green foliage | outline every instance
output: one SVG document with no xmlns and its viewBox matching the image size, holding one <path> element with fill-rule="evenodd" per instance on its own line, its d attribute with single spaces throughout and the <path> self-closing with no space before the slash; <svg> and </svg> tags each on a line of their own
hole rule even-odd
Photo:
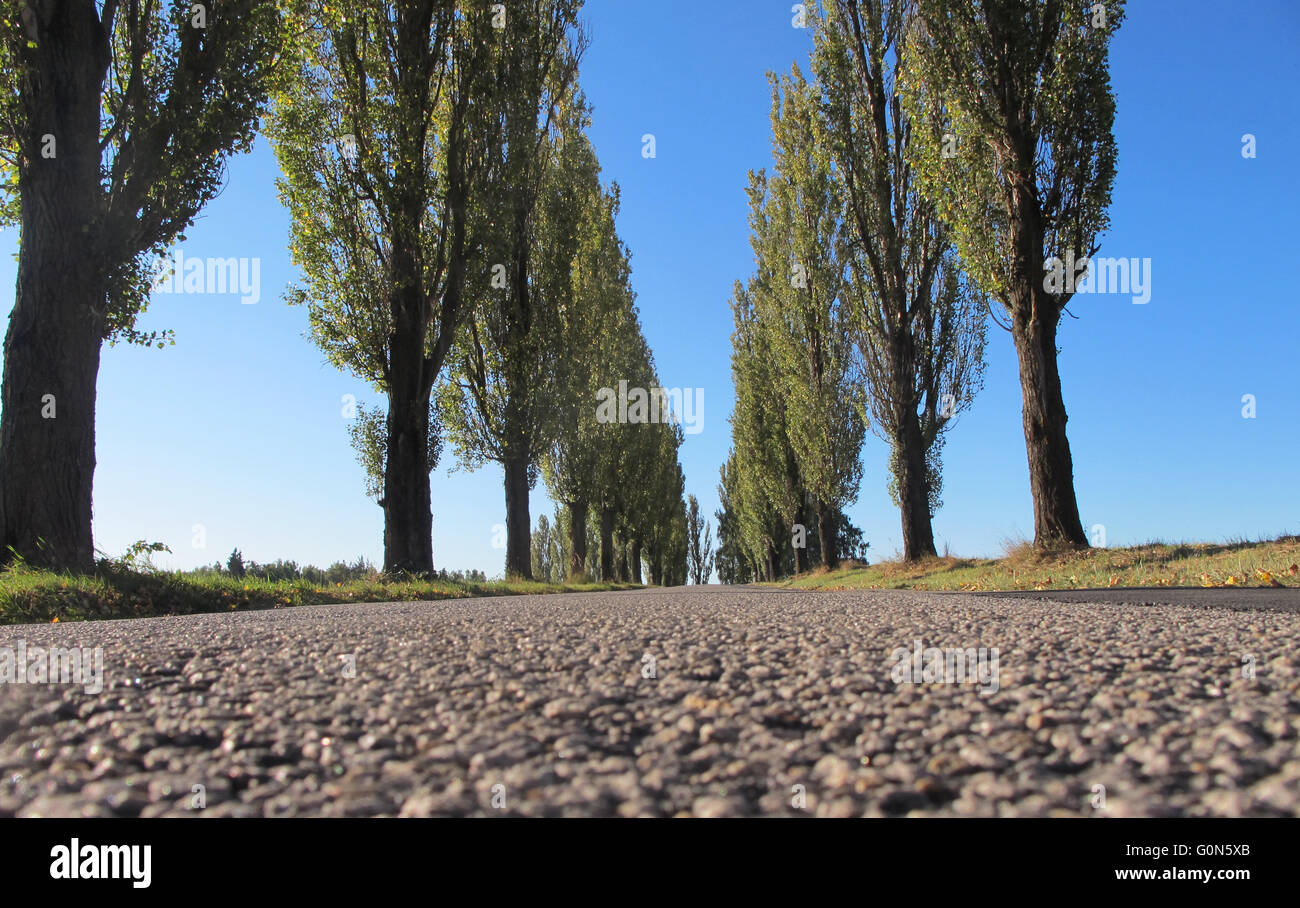
<svg viewBox="0 0 1300 908">
<path fill-rule="evenodd" d="M 714 553 L 711 534 L 712 530 L 708 521 L 700 512 L 698 499 L 692 494 L 687 498 L 688 570 L 691 581 L 697 585 L 707 583 L 713 570 L 714 560 Z"/>
<path fill-rule="evenodd" d="M 141 572 L 154 572 L 157 568 L 152 564 L 151 555 L 161 552 L 171 552 L 171 548 L 160 542 L 148 542 L 144 540 L 138 540 L 128 547 L 125 553 L 117 559 L 105 558 L 108 563 L 119 569 Z"/>
<path fill-rule="evenodd" d="M 859 456 L 866 425 L 862 389 L 851 339 L 845 277 L 845 239 L 840 225 L 842 202 L 826 144 L 819 140 L 818 95 L 796 66 L 789 77 L 773 78 L 772 126 L 776 172 L 769 178 L 761 172 L 750 176 L 751 226 L 757 273 L 749 288 L 754 302 L 755 327 L 768 357 L 772 392 L 783 402 L 784 428 L 803 491 L 825 506 L 839 508 L 856 500 L 861 474 Z"/>
<path fill-rule="evenodd" d="M 385 412 L 381 407 L 358 406 L 354 420 L 348 426 L 349 440 L 365 473 L 366 494 L 378 500 L 383 498 L 388 436 Z M 431 401 L 427 444 L 429 473 L 435 469 L 440 459 L 443 442 L 443 431 L 437 407 Z"/>
<path fill-rule="evenodd" d="M 491 103 L 481 72 L 487 60 L 488 12 L 461 11 L 449 0 L 396 6 L 377 0 L 323 3 L 300 0 L 291 4 L 289 20 L 297 36 L 265 128 L 280 163 L 279 194 L 292 216 L 290 253 L 305 279 L 286 293 L 290 304 L 306 305 L 313 339 L 332 363 L 387 391 L 392 379 L 390 341 L 402 318 L 414 318 L 430 355 L 449 342 L 448 327 L 434 319 L 438 301 L 455 292 L 453 209 L 468 193 L 476 146 L 464 119 L 468 105 Z M 418 300 L 417 312 L 403 312 L 396 298 L 404 292 Z"/>
<path fill-rule="evenodd" d="M 1044 258 L 1095 255 L 1097 234 L 1105 231 L 1118 154 L 1113 134 L 1115 102 L 1109 79 L 1109 41 L 1124 19 L 1124 0 L 1107 2 L 1100 20 L 1092 4 L 1052 0 L 1030 3 L 1019 0 L 917 0 L 918 17 L 902 73 L 903 98 L 913 121 L 931 125 L 909 149 L 909 162 L 915 167 L 924 192 L 950 227 L 966 269 L 980 287 L 1009 309 L 1034 305 L 1055 306 L 1054 318 L 1069 300 L 1070 293 L 1036 293 L 1033 300 L 1014 301 L 1012 288 L 1031 279 L 1041 286 Z M 1042 248 L 1016 249 L 1013 216 L 1022 218 L 1029 198 L 1045 237 Z M 944 157 L 944 134 L 955 139 L 955 155 Z M 1032 312 L 1012 310 L 1013 317 L 1028 319 Z"/>
<path fill-rule="evenodd" d="M 895 503 L 905 507 L 898 485 L 910 447 L 924 465 L 930 515 L 941 506 L 943 435 L 956 415 L 967 409 L 982 386 L 987 301 L 963 275 L 947 229 L 917 185 L 907 162 L 915 146 L 943 149 L 943 122 L 933 116 L 915 118 L 901 101 L 899 68 L 909 57 L 915 22 L 902 0 L 829 0 L 815 32 L 813 64 L 820 92 L 822 115 L 810 125 L 818 134 L 818 144 L 836 160 L 835 177 L 843 198 L 843 224 L 854 252 L 848 258 L 850 277 L 848 324 L 861 352 L 864 384 L 873 428 L 891 447 L 889 491 Z"/>
<path fill-rule="evenodd" d="M 558 522 L 554 527 L 544 513 L 538 517 L 537 528 L 533 531 L 531 552 L 533 580 L 546 583 L 563 583 L 566 566 L 564 545 L 560 538 Z"/>
<path fill-rule="evenodd" d="M 568 294 L 580 206 L 561 204 L 577 188 L 578 173 L 594 167 L 594 155 L 582 153 L 587 115 L 581 98 L 574 97 L 577 66 L 587 42 L 576 26 L 581 3 L 574 0 L 545 0 L 539 4 L 512 7 L 507 18 L 507 37 L 494 61 L 498 103 L 487 144 L 490 179 L 484 194 L 485 203 L 474 211 L 473 236 L 482 253 L 467 281 L 473 303 L 452 353 L 450 379 L 439 388 L 439 404 L 460 465 L 475 470 L 485 462 L 527 461 L 530 485 L 536 480 L 538 462 L 553 435 L 555 409 L 550 405 L 560 396 L 558 360 L 566 348 L 560 303 Z"/>
<path fill-rule="evenodd" d="M 209 10 L 205 28 L 195 28 L 187 0 L 146 4 L 103 4 L 91 47 L 60 46 L 65 37 L 53 37 L 51 16 L 17 0 L 4 0 L 0 7 L 0 72 L 6 73 L 6 88 L 0 92 L 0 225 L 21 223 L 24 191 L 41 162 L 45 134 L 54 135 L 62 154 L 74 154 L 77 136 L 49 133 L 54 117 L 45 105 L 71 105 L 75 99 L 49 89 L 60 82 L 54 70 L 68 67 L 67 54 L 94 60 L 92 74 L 101 78 L 98 100 L 100 156 L 97 197 L 84 199 L 92 239 L 83 246 L 108 280 L 104 314 L 105 340 L 162 346 L 172 337 L 169 332 L 136 332 L 135 319 L 145 310 L 154 277 L 151 262 L 177 240 L 223 184 L 227 156 L 250 150 L 283 38 L 279 5 L 255 0 L 231 0 Z M 97 16 L 90 3 L 79 2 L 76 15 Z"/>
</svg>

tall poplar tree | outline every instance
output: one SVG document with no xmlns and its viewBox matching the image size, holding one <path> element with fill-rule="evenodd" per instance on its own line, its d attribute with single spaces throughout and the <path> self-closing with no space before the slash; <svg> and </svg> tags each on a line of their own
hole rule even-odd
<svg viewBox="0 0 1300 908">
<path fill-rule="evenodd" d="M 932 519 L 940 504 L 942 444 L 954 417 L 968 407 L 982 384 L 987 301 L 962 274 L 948 234 L 933 205 L 921 196 L 908 157 L 913 144 L 940 139 L 931 121 L 913 122 L 903 107 L 897 78 L 899 61 L 907 56 L 908 3 L 903 0 L 828 0 L 818 21 L 812 61 L 822 100 L 818 147 L 835 161 L 835 179 L 842 188 L 843 227 L 852 249 L 846 323 L 859 343 L 873 430 L 891 445 L 891 495 L 900 508 L 904 560 L 936 556 Z"/>
<path fill-rule="evenodd" d="M 917 0 L 916 28 L 904 64 L 904 95 L 917 123 L 940 118 L 948 123 L 947 133 L 913 143 L 911 156 L 925 191 L 952 232 L 968 273 L 1004 307 L 1017 354 L 1023 401 L 1022 417 L 1034 510 L 1035 547 L 1087 546 L 1077 503 L 1058 359 L 1058 328 L 1074 284 L 1051 287 L 1044 266 L 1052 260 L 1081 262 L 1098 252 L 1097 236 L 1106 229 L 1117 156 L 1113 128 L 1116 105 L 1109 78 L 1109 42 L 1123 19 L 1123 0 L 1092 4 L 1068 0 Z"/>
<path fill-rule="evenodd" d="M 154 278 L 151 261 L 175 242 L 222 185 L 228 155 L 250 149 L 282 36 L 278 6 L 258 0 L 228 0 L 219 4 L 133 0 L 0 0 L 0 223 L 20 224 L 16 296 L 5 339 L 0 424 L 0 561 L 16 555 L 35 565 L 85 572 L 93 568 L 92 513 L 97 375 L 103 342 L 160 343 L 160 335 L 137 332 L 134 320 L 145 308 Z"/>
<path fill-rule="evenodd" d="M 572 243 L 571 222 L 541 223 L 537 203 L 544 192 L 562 191 L 563 177 L 555 177 L 562 107 L 575 93 L 578 64 L 588 42 L 577 24 L 582 0 L 529 0 L 503 6 L 502 47 L 491 73 L 499 97 L 491 113 L 491 190 L 477 221 L 488 255 L 473 281 L 474 303 L 457 349 L 452 379 L 440 395 L 448 431 L 462 463 L 470 467 L 490 459 L 503 468 L 506 512 L 506 576 L 531 577 L 529 496 L 550 438 L 549 394 L 555 389 L 555 361 L 560 344 L 554 263 L 563 260 L 553 246 Z"/>
<path fill-rule="evenodd" d="M 456 0 L 415 0 L 393 4 L 382 0 L 300 0 L 290 5 L 290 21 L 296 37 L 294 77 L 277 94 L 267 129 L 281 165 L 280 193 L 292 216 L 292 258 L 303 272 L 303 282 L 289 291 L 288 302 L 307 305 L 313 339 L 333 364 L 363 378 L 387 397 L 382 460 L 383 480 L 384 572 L 426 575 L 433 571 L 431 491 L 430 400 L 465 310 L 465 279 L 473 254 L 470 222 L 472 207 L 479 204 L 487 168 L 485 114 L 497 100 L 487 73 L 504 40 L 491 26 L 491 11 Z"/>
<path fill-rule="evenodd" d="M 798 473 L 799 487 L 808 495 L 808 520 L 815 521 L 823 566 L 834 567 L 837 559 L 836 516 L 840 509 L 856 500 L 861 476 L 860 455 L 866 422 L 846 303 L 845 250 L 840 222 L 840 198 L 828 149 L 818 143 L 818 95 L 796 66 L 788 76 L 773 80 L 772 128 L 776 169 L 772 177 L 751 173 L 750 190 L 752 239 L 758 270 L 750 289 L 755 302 L 756 324 L 772 357 L 769 367 L 774 390 L 784 403 L 784 428 Z"/>
</svg>

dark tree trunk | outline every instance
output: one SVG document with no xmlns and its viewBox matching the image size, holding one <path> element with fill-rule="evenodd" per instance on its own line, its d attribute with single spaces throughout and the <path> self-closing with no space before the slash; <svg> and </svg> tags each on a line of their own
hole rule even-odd
<svg viewBox="0 0 1300 908">
<path fill-rule="evenodd" d="M 7 560 L 10 548 L 33 565 L 85 573 L 93 570 L 92 518 L 96 385 L 103 331 L 102 310 L 105 288 L 93 269 L 78 263 L 76 254 L 63 258 L 62 242 L 45 242 L 46 231 L 28 231 L 25 207 L 17 295 L 4 345 L 3 412 L 0 417 L 0 551 Z"/>
<path fill-rule="evenodd" d="M 628 548 L 625 542 L 618 547 L 615 567 L 616 575 L 616 580 L 621 583 L 626 582 L 629 576 L 628 553 Z"/>
<path fill-rule="evenodd" d="M 901 515 L 904 560 L 910 562 L 937 555 L 934 541 L 929 499 L 930 490 L 926 467 L 925 447 L 918 418 L 913 408 L 904 413 L 901 436 L 898 440 L 898 473 L 896 477 Z"/>
<path fill-rule="evenodd" d="M 569 512 L 569 555 L 568 576 L 571 581 L 584 576 L 587 554 L 587 506 L 585 502 L 569 502 L 568 506 Z"/>
<path fill-rule="evenodd" d="M 614 512 L 612 507 L 602 506 L 600 513 L 600 569 L 602 582 L 612 580 L 614 568 L 613 536 Z"/>
<path fill-rule="evenodd" d="M 427 395 L 401 393 L 396 386 L 390 391 L 387 424 L 388 435 L 384 482 L 385 548 L 384 569 L 386 573 L 405 573 L 423 577 L 433 572 L 431 494 L 427 457 L 429 403 Z"/>
<path fill-rule="evenodd" d="M 808 529 L 805 518 L 805 509 L 802 505 L 796 510 L 795 523 L 804 527 L 804 547 L 792 546 L 794 559 L 794 570 L 797 575 L 808 570 L 808 551 L 807 547 Z"/>
<path fill-rule="evenodd" d="M 630 548 L 630 559 L 631 576 L 632 582 L 639 584 L 643 583 L 641 551 L 642 546 L 640 538 L 635 538 L 631 541 Z"/>
<path fill-rule="evenodd" d="M 12 557 L 10 549 L 36 566 L 87 573 L 93 569 L 92 514 L 96 385 L 107 303 L 99 222 L 101 206 L 99 134 L 100 94 L 107 58 L 97 19 L 89 5 L 57 4 L 36 15 L 47 18 L 39 48 L 40 78 L 13 89 L 20 92 L 35 134 L 22 137 L 26 149 L 41 150 L 46 133 L 55 139 L 54 157 L 30 154 L 19 176 L 21 211 L 20 252 L 14 305 L 5 339 L 0 422 L 0 563 Z"/>
<path fill-rule="evenodd" d="M 504 465 L 505 478 L 507 547 L 506 560 L 506 576 L 532 580 L 531 557 L 531 522 L 529 505 L 528 462 L 521 458 L 508 458 Z"/>
<path fill-rule="evenodd" d="M 389 357 L 387 431 L 383 504 L 385 516 L 385 572 L 427 576 L 433 572 L 431 499 L 428 456 L 429 407 L 432 382 L 426 372 L 425 337 L 429 319 L 416 277 L 418 259 L 408 241 L 393 241 L 391 272 L 402 281 L 393 291 L 391 305 L 394 321 Z"/>
<path fill-rule="evenodd" d="M 818 524 L 818 533 L 822 565 L 830 570 L 838 566 L 838 542 L 835 523 L 835 516 L 832 509 L 826 503 L 818 501 L 816 508 L 816 513 Z"/>
<path fill-rule="evenodd" d="M 1039 321 L 1014 325 L 1023 397 L 1022 419 L 1026 443 L 1034 510 L 1034 544 L 1036 548 L 1089 547 L 1081 522 L 1074 487 L 1072 459 L 1066 432 L 1067 417 L 1062 394 L 1055 341 L 1056 324 Z"/>
<path fill-rule="evenodd" d="M 1066 434 L 1067 413 L 1064 406 L 1057 359 L 1056 335 L 1061 309 L 1043 286 L 1045 230 L 1031 168 L 1021 164 L 1021 176 L 1012 180 L 1010 228 L 1013 246 L 1015 276 L 1011 291 L 1012 332 L 1017 352 L 1023 401 L 1022 417 L 1033 501 L 1036 548 L 1089 547 L 1080 519 L 1074 487 L 1072 459 Z M 1034 160 L 1028 141 L 1020 135 L 1014 136 L 1021 161 Z"/>
</svg>

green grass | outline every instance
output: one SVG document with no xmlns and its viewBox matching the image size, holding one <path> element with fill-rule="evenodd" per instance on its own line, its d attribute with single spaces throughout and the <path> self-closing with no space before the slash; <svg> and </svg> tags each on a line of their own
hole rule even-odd
<svg viewBox="0 0 1300 908">
<path fill-rule="evenodd" d="M 17 566 L 0 571 L 0 624 L 60 622 L 256 610 L 346 602 L 407 601 L 429 601 L 488 596 L 630 589 L 636 585 L 605 583 L 555 584 L 526 581 L 490 581 L 486 582 L 361 580 L 332 585 L 314 584 L 303 580 L 270 582 L 253 578 L 236 579 L 227 575 L 196 575 L 158 571 L 135 571 L 103 562 L 95 575 L 68 575 Z"/>
<path fill-rule="evenodd" d="M 1037 551 L 1023 543 L 1009 546 L 1005 557 L 993 559 L 936 558 L 913 564 L 895 561 L 866 566 L 855 563 L 830 572 L 816 571 L 780 582 L 779 586 L 803 589 L 896 589 L 981 591 L 1054 590 L 1123 587 L 1300 587 L 1300 536 L 1285 536 L 1266 541 L 1235 540 L 1227 543 L 1153 543 L 1125 548 L 1106 548 L 1051 553 Z"/>
</svg>

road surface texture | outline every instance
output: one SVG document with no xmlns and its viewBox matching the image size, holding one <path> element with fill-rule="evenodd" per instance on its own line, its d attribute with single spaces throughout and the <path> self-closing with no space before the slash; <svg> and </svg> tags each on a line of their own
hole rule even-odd
<svg viewBox="0 0 1300 908">
<path fill-rule="evenodd" d="M 0 647 L 102 646 L 104 687 L 98 695 L 72 684 L 0 684 L 0 814 L 25 816 L 546 815 L 1060 815 L 1296 815 L 1300 810 L 1300 619 L 1293 590 L 1251 601 L 1251 591 L 1198 592 L 1187 605 L 1123 603 L 909 592 L 823 592 L 707 587 L 413 603 L 344 605 L 99 623 L 0 627 Z M 933 647 L 969 650 L 997 650 L 997 675 L 963 682 L 923 651 Z M 949 672 L 924 681 L 927 664 Z"/>
</svg>

